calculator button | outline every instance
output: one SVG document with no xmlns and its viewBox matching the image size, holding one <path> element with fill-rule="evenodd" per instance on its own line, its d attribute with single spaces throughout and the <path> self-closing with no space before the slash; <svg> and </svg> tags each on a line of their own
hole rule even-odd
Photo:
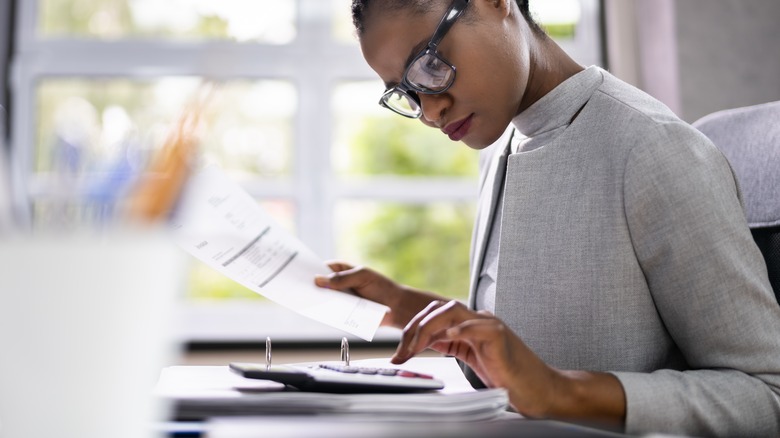
<svg viewBox="0 0 780 438">
<path fill-rule="evenodd" d="M 358 371 L 361 374 L 374 375 L 378 373 L 378 370 L 375 368 L 359 368 Z"/>
<path fill-rule="evenodd" d="M 332 365 L 320 364 L 319 366 L 320 368 L 343 373 L 355 374 L 360 372 L 360 368 L 356 367 L 348 366 Z"/>
<path fill-rule="evenodd" d="M 398 370 L 392 369 L 379 369 L 378 372 L 378 374 L 388 376 L 394 376 L 398 374 Z"/>
</svg>

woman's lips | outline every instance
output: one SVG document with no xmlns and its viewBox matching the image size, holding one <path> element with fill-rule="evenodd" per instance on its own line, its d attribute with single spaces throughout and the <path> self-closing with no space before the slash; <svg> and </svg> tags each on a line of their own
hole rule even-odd
<svg viewBox="0 0 780 438">
<path fill-rule="evenodd" d="M 452 141 L 458 141 L 467 135 L 470 128 L 472 119 L 474 114 L 472 114 L 467 117 L 458 121 L 451 123 L 444 128 L 443 131 Z"/>
</svg>

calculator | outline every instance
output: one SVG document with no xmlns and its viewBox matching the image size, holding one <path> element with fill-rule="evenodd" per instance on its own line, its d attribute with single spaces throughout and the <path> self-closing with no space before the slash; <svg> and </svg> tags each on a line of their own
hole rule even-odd
<svg viewBox="0 0 780 438">
<path fill-rule="evenodd" d="M 427 391 L 442 389 L 445 384 L 432 376 L 401 369 L 352 366 L 340 364 L 288 365 L 276 365 L 268 366 L 256 363 L 236 363 L 229 363 L 230 370 L 246 378 L 276 381 L 293 387 L 303 391 L 316 392 L 347 393 L 401 393 Z"/>
</svg>

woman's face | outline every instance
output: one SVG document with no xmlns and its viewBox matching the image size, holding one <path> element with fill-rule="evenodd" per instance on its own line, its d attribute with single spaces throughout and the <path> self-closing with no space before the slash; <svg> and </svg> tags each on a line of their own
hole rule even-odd
<svg viewBox="0 0 780 438">
<path fill-rule="evenodd" d="M 444 37 L 437 51 L 457 69 L 454 83 L 445 93 L 434 95 L 418 93 L 422 108 L 421 121 L 428 126 L 440 129 L 454 141 L 462 141 L 474 149 L 483 149 L 497 140 L 518 112 L 528 79 L 529 50 L 521 28 L 524 22 L 512 0 L 498 2 L 483 0 L 472 0 L 468 6 L 471 20 L 459 19 Z M 426 15 L 402 11 L 389 13 L 381 10 L 370 10 L 365 22 L 365 29 L 360 41 L 363 54 L 368 63 L 389 88 L 399 83 L 410 60 L 428 43 L 448 4 L 442 1 L 442 8 Z M 382 8 L 376 2 L 374 8 Z"/>
</svg>

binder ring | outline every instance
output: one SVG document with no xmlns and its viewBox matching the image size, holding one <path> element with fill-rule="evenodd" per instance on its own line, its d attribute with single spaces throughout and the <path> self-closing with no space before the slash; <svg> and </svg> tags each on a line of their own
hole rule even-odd
<svg viewBox="0 0 780 438">
<path fill-rule="evenodd" d="M 267 336 L 265 345 L 266 361 L 266 372 L 270 369 L 272 361 L 271 338 Z"/>
<path fill-rule="evenodd" d="M 348 366 L 349 366 L 350 359 L 349 352 L 349 345 L 346 337 L 342 337 L 341 344 L 341 359 L 347 367 Z"/>
</svg>

